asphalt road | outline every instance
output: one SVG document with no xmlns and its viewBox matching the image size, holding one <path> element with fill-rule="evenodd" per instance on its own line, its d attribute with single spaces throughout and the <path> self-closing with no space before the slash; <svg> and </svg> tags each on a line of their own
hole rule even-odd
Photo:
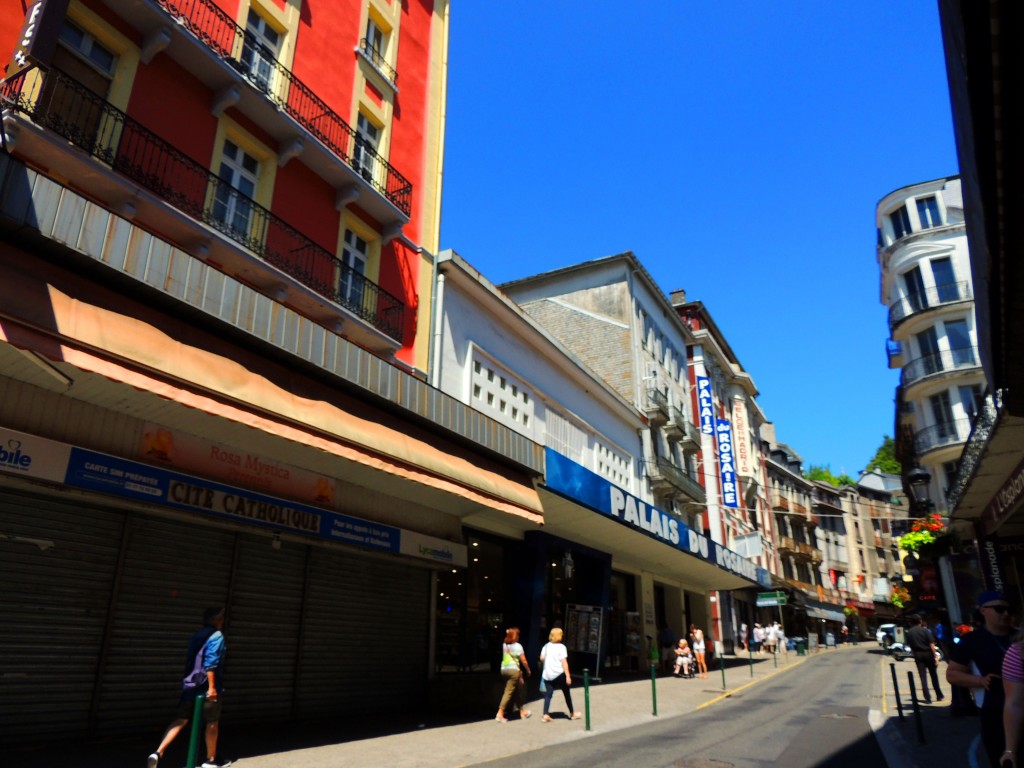
<svg viewBox="0 0 1024 768">
<path fill-rule="evenodd" d="M 836 654 L 802 666 L 796 674 L 781 675 L 693 713 L 582 740 L 486 763 L 488 767 L 564 768 L 570 765 L 628 766 L 632 768 L 747 768 L 784 765 L 788 768 L 874 768 L 887 764 L 867 719 L 873 693 L 877 696 L 879 666 L 859 653 Z"/>
</svg>

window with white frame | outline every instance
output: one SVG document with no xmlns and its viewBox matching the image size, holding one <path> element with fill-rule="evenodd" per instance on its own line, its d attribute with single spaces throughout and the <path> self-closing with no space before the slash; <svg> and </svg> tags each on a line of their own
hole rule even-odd
<svg viewBox="0 0 1024 768">
<path fill-rule="evenodd" d="M 534 426 L 534 407 L 535 399 L 532 392 L 518 379 L 486 357 L 475 353 L 471 365 L 471 404 L 477 409 L 524 434 L 530 434 Z"/>
<path fill-rule="evenodd" d="M 86 61 L 108 78 L 112 77 L 116 68 L 117 58 L 116 54 L 97 41 L 94 36 L 69 20 L 65 19 L 59 32 L 59 39 L 60 43 Z M 105 91 L 100 95 L 106 95 Z"/>
<path fill-rule="evenodd" d="M 250 7 L 247 16 L 244 40 L 240 60 L 244 67 L 244 72 L 248 79 L 265 92 L 271 90 L 277 59 L 280 53 L 282 39 L 280 33 L 272 27 L 264 17 L 260 16 L 254 8 Z"/>
<path fill-rule="evenodd" d="M 259 175 L 259 163 L 257 159 L 229 139 L 225 139 L 222 154 L 212 212 L 214 219 L 228 229 L 230 233 L 249 236 L 253 213 L 253 202 Z"/>
<path fill-rule="evenodd" d="M 378 147 L 381 133 L 380 129 L 364 114 L 360 112 L 357 118 L 357 127 L 352 161 L 353 167 L 368 181 L 374 180 Z"/>
<path fill-rule="evenodd" d="M 934 195 L 917 199 L 916 202 L 919 219 L 922 229 L 932 228 L 941 226 L 942 222 L 938 202 L 936 197 Z"/>
<path fill-rule="evenodd" d="M 892 224 L 894 240 L 898 240 L 912 232 L 908 212 L 905 205 L 901 205 L 887 216 Z"/>
<path fill-rule="evenodd" d="M 341 259 L 343 265 L 339 282 L 340 296 L 341 302 L 354 307 L 361 307 L 364 295 L 364 278 L 369 251 L 368 241 L 351 229 L 347 227 L 344 232 Z"/>
</svg>

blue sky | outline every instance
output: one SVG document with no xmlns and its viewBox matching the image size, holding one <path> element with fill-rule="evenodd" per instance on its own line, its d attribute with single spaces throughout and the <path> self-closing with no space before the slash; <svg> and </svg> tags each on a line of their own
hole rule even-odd
<svg viewBox="0 0 1024 768">
<path fill-rule="evenodd" d="M 635 3 L 594 0 L 586 3 L 453 1 L 441 247 L 454 249 L 495 283 L 632 249 L 667 294 L 678 287 L 705 304 L 760 391 L 759 402 L 782 440 L 810 463 L 856 474 L 894 428 L 893 399 L 899 373 L 886 368 L 887 310 L 880 302 L 874 221 L 875 203 L 894 188 L 958 173 L 937 8 L 934 0 L 845 3 L 803 0 Z"/>
</svg>

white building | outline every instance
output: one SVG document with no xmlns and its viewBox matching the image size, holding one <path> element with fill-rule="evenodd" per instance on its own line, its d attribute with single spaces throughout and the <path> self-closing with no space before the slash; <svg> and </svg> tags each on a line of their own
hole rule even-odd
<svg viewBox="0 0 1024 768">
<path fill-rule="evenodd" d="M 438 656 L 445 671 L 486 671 L 490 665 L 473 658 L 474 639 L 509 625 L 521 625 L 528 654 L 538 651 L 552 625 L 565 628 L 569 650 L 581 655 L 581 666 L 645 670 L 649 644 L 666 625 L 678 637 L 691 625 L 710 626 L 708 593 L 751 586 L 756 572 L 752 563 L 711 541 L 676 512 L 657 503 L 647 464 L 651 443 L 648 412 L 597 375 L 564 344 L 451 250 L 438 257 L 435 311 L 432 322 L 431 382 L 446 393 L 545 447 L 545 476 L 538 489 L 544 510 L 543 529 L 525 518 L 496 525 L 485 516 L 467 516 L 462 522 L 471 553 L 469 568 L 439 577 Z M 660 392 L 671 403 L 686 404 L 676 390 L 685 391 L 686 380 Z M 598 631 L 584 638 L 577 629 L 583 615 Z M 682 424 L 681 407 L 664 405 L 670 419 Z"/>
<path fill-rule="evenodd" d="M 907 186 L 887 194 L 876 206 L 877 254 L 881 275 L 881 302 L 889 307 L 889 367 L 902 369 L 896 396 L 896 455 L 907 470 L 917 464 L 931 474 L 930 498 L 944 515 L 946 491 L 955 483 L 959 458 L 982 403 L 985 384 L 978 349 L 971 274 L 960 181 L 956 176 Z"/>
</svg>

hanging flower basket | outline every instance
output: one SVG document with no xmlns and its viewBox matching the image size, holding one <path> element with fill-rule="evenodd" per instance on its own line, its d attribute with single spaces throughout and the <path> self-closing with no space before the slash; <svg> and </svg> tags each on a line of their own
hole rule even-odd
<svg viewBox="0 0 1024 768">
<path fill-rule="evenodd" d="M 953 537 L 943 522 L 940 515 L 934 513 L 912 523 L 910 531 L 899 539 L 899 547 L 908 552 L 912 552 L 924 556 L 937 557 L 949 553 L 953 543 Z"/>
</svg>

